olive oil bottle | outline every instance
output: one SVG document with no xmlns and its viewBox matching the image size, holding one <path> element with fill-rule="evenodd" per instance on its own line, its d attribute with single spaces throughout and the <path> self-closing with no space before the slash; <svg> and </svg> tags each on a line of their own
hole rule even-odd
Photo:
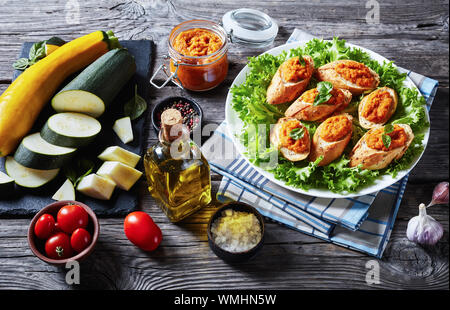
<svg viewBox="0 0 450 310">
<path fill-rule="evenodd" d="M 182 117 L 179 111 L 175 109 L 168 109 L 161 114 L 161 129 L 159 135 L 159 142 L 148 150 L 144 157 L 144 162 L 145 170 L 149 191 L 158 203 L 161 208 L 172 222 L 176 222 L 181 220 L 190 215 L 211 202 L 211 189 L 210 168 L 208 162 L 201 153 L 200 149 L 190 138 L 189 131 L 186 127 L 182 125 Z"/>
</svg>

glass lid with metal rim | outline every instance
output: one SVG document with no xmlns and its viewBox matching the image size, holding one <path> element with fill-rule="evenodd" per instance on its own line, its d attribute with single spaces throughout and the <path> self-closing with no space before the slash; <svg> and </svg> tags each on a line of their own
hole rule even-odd
<svg viewBox="0 0 450 310">
<path fill-rule="evenodd" d="M 222 19 L 222 25 L 228 34 L 231 42 L 259 48 L 267 46 L 272 44 L 278 32 L 278 25 L 271 17 L 264 13 L 254 9 L 242 8 L 226 12 Z"/>
</svg>

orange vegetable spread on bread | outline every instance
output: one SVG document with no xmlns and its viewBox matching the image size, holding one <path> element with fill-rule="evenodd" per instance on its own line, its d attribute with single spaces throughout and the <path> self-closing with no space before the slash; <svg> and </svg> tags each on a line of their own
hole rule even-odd
<svg viewBox="0 0 450 310">
<path fill-rule="evenodd" d="M 327 101 L 322 104 L 333 105 L 338 105 L 342 103 L 345 99 L 345 96 L 343 92 L 338 89 L 333 88 L 333 90 L 331 90 L 331 93 L 332 97 Z M 315 88 L 304 92 L 301 96 L 301 100 L 308 103 L 314 103 L 315 98 L 318 94 L 318 90 Z"/>
<path fill-rule="evenodd" d="M 335 67 L 335 71 L 346 80 L 352 83 L 362 87 L 370 87 L 374 82 L 374 78 L 368 67 L 361 63 L 354 61 L 347 61 L 338 63 Z"/>
<path fill-rule="evenodd" d="M 208 30 L 199 28 L 195 28 L 181 32 L 175 39 L 173 43 L 174 48 L 180 53 L 186 56 L 204 56 L 209 55 L 217 51 L 221 47 L 223 43 L 219 36 Z"/>
<path fill-rule="evenodd" d="M 352 122 L 344 115 L 339 115 L 328 118 L 323 124 L 323 127 L 320 132 L 320 137 L 324 140 L 328 142 L 332 142 L 337 141 L 341 139 L 347 135 L 352 129 Z"/>
<path fill-rule="evenodd" d="M 400 126 L 394 124 L 394 128 L 393 132 L 386 134 L 391 137 L 391 142 L 389 148 L 386 148 L 382 140 L 382 136 L 384 132 L 384 127 L 377 128 L 370 131 L 366 137 L 366 143 L 368 147 L 373 149 L 378 150 L 388 151 L 405 145 L 408 139 L 408 137 L 404 129 Z"/>
<path fill-rule="evenodd" d="M 292 151 L 297 153 L 301 153 L 307 150 L 309 146 L 309 140 L 308 135 L 305 128 L 305 132 L 302 138 L 297 140 L 290 137 L 291 131 L 297 128 L 303 128 L 300 122 L 296 120 L 288 120 L 282 124 L 280 138 L 281 146 L 286 148 Z"/>
<path fill-rule="evenodd" d="M 393 99 L 388 91 L 376 91 L 369 95 L 368 101 L 364 106 L 362 113 L 362 116 L 368 120 L 375 123 L 379 123 L 385 121 L 391 107 L 393 103 Z"/>
<path fill-rule="evenodd" d="M 310 74 L 310 67 L 306 65 L 306 60 L 303 61 L 303 65 L 300 61 L 299 57 L 298 56 L 289 59 L 281 65 L 281 70 L 284 81 L 291 83 L 295 83 L 307 78 Z"/>
</svg>

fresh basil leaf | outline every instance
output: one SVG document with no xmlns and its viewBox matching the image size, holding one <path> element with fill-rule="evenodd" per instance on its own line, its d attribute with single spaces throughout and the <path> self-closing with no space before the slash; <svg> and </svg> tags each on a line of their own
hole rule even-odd
<svg viewBox="0 0 450 310">
<path fill-rule="evenodd" d="M 320 81 L 317 85 L 318 91 L 321 93 L 328 93 L 332 91 L 333 87 L 332 83 L 325 81 L 321 82 Z"/>
<path fill-rule="evenodd" d="M 34 43 L 30 49 L 29 54 L 29 58 L 21 58 L 16 61 L 13 65 L 13 68 L 18 70 L 22 70 L 22 71 L 36 63 L 41 59 L 45 57 L 46 55 L 46 42 L 48 41 L 43 41 L 35 43 Z"/>
<path fill-rule="evenodd" d="M 299 127 L 301 128 L 294 128 L 294 129 L 290 131 L 289 135 L 292 139 L 297 140 L 303 139 L 305 131 L 303 127 Z"/>
<path fill-rule="evenodd" d="M 70 166 L 63 167 L 63 171 L 65 175 L 72 183 L 75 188 L 76 188 L 77 184 L 86 176 L 92 173 L 93 170 L 95 166 L 94 162 L 88 159 L 82 158 L 81 158 L 77 160 Z"/>
<path fill-rule="evenodd" d="M 318 93 L 315 98 L 312 106 L 316 106 L 323 103 L 327 102 L 332 97 L 331 92 L 333 88 L 333 85 L 329 82 L 319 82 L 317 85 L 317 89 Z"/>
<path fill-rule="evenodd" d="M 382 139 L 384 146 L 388 149 L 390 147 L 391 143 L 391 138 L 390 136 L 386 134 L 382 134 Z"/>
<path fill-rule="evenodd" d="M 46 56 L 46 41 L 42 41 L 34 44 L 32 46 L 29 53 L 29 58 L 30 60 L 34 60 L 36 62 L 40 59 Z"/>
<path fill-rule="evenodd" d="M 384 133 L 389 134 L 387 133 L 392 133 L 394 130 L 394 125 L 392 124 L 389 124 L 385 125 L 384 129 Z"/>
<path fill-rule="evenodd" d="M 26 58 L 20 58 L 13 64 L 13 68 L 17 70 L 22 70 L 22 71 L 26 69 L 29 65 L 29 60 Z"/>
<path fill-rule="evenodd" d="M 142 97 L 138 95 L 137 90 L 137 85 L 135 85 L 135 94 L 124 106 L 124 112 L 125 116 L 129 116 L 131 120 L 134 120 L 140 117 L 147 109 L 147 103 Z"/>
</svg>

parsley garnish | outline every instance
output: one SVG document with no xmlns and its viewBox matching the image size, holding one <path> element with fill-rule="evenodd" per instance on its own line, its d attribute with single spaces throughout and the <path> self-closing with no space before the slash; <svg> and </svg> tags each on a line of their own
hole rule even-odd
<svg viewBox="0 0 450 310">
<path fill-rule="evenodd" d="M 305 131 L 303 127 L 298 127 L 300 128 L 294 128 L 294 129 L 290 131 L 289 135 L 292 139 L 297 140 L 303 139 Z"/>
<path fill-rule="evenodd" d="M 317 89 L 318 93 L 315 98 L 312 106 L 316 106 L 325 102 L 326 102 L 332 97 L 331 92 L 333 88 L 333 85 L 329 82 L 319 82 L 317 85 Z"/>
<path fill-rule="evenodd" d="M 388 134 L 393 132 L 394 130 L 394 126 L 391 124 L 387 124 L 389 125 L 385 125 L 384 129 L 384 133 L 382 135 L 382 140 L 384 145 L 387 149 L 390 147 L 391 143 L 391 138 Z"/>
</svg>

